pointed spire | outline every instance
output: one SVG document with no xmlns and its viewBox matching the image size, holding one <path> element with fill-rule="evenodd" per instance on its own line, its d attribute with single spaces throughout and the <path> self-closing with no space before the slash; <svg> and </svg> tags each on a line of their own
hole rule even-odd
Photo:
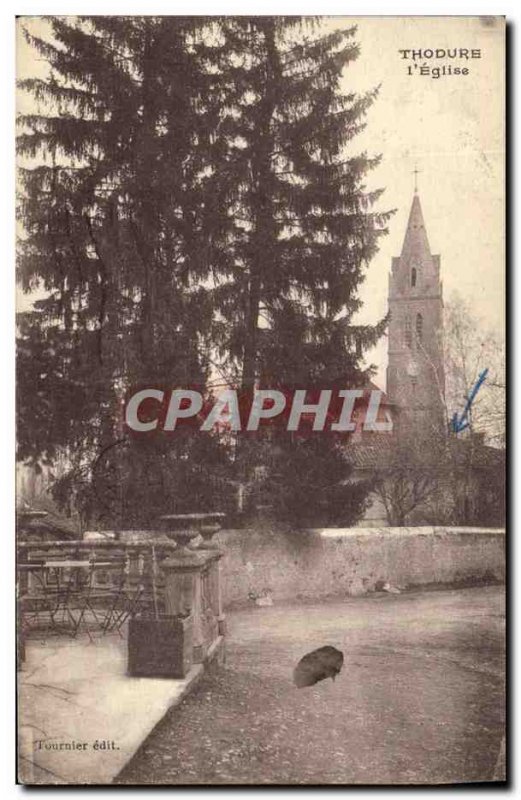
<svg viewBox="0 0 521 800">
<path fill-rule="evenodd" d="M 418 170 L 417 165 L 413 171 L 414 177 L 414 193 L 417 194 L 418 190 L 418 174 L 420 174 L 420 170 Z"/>
<path fill-rule="evenodd" d="M 431 253 L 424 222 L 419 196 L 415 190 L 401 254 L 401 257 L 406 259 L 413 258 L 423 260 L 423 257 L 430 257 Z"/>
</svg>

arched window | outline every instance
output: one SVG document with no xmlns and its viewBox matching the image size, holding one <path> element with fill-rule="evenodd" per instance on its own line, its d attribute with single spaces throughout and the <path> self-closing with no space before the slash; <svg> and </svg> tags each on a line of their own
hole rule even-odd
<svg viewBox="0 0 521 800">
<path fill-rule="evenodd" d="M 411 348 L 412 344 L 412 335 L 411 322 L 409 317 L 406 317 L 404 327 L 404 340 L 405 346 Z"/>
<path fill-rule="evenodd" d="M 421 314 L 422 313 L 418 313 L 416 317 L 416 336 L 418 341 L 420 342 L 422 341 L 423 329 L 423 318 Z"/>
<path fill-rule="evenodd" d="M 416 267 L 413 267 L 411 271 L 411 287 L 415 287 L 417 282 L 417 271 Z"/>
</svg>

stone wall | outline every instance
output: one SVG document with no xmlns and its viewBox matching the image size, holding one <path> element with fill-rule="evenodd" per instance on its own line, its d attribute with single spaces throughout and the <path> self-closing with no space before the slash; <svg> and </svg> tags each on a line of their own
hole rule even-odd
<svg viewBox="0 0 521 800">
<path fill-rule="evenodd" d="M 402 588 L 432 584 L 490 583 L 505 580 L 505 536 L 503 530 L 493 529 L 426 527 L 417 528 L 327 529 L 293 533 L 276 532 L 267 527 L 261 529 L 223 530 L 215 538 L 226 552 L 223 561 L 223 593 L 225 605 L 241 603 L 251 598 L 270 594 L 276 600 L 364 594 L 373 591 L 386 582 Z"/>
</svg>

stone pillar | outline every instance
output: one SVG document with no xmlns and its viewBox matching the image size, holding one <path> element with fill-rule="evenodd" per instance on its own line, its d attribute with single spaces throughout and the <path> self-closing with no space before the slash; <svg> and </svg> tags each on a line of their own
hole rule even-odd
<svg viewBox="0 0 521 800">
<path fill-rule="evenodd" d="M 185 548 L 181 548 L 163 561 L 161 567 L 165 577 L 164 597 L 165 609 L 165 615 L 186 618 L 192 630 L 193 654 L 193 662 L 200 662 L 204 659 L 205 653 L 204 631 L 202 622 L 201 575 L 207 560 L 203 553 Z"/>
<path fill-rule="evenodd" d="M 217 618 L 219 635 L 225 635 L 226 629 L 226 622 L 222 604 L 222 562 L 223 554 L 220 550 L 216 555 L 212 565 L 211 579 L 213 608 Z"/>
<path fill-rule="evenodd" d="M 220 597 L 220 579 L 218 564 L 222 554 L 210 540 L 220 528 L 225 515 L 220 512 L 207 513 L 177 514 L 161 516 L 161 521 L 168 525 L 167 537 L 177 542 L 178 547 L 172 556 L 163 561 L 161 569 L 165 577 L 165 611 L 167 616 L 190 619 L 192 627 L 193 655 L 194 662 L 203 662 L 212 644 L 224 630 L 224 621 Z M 187 545 L 200 535 L 205 542 L 192 549 Z"/>
<path fill-rule="evenodd" d="M 201 528 L 201 535 L 204 541 L 199 545 L 198 550 L 207 551 L 211 556 L 211 560 L 209 582 L 212 608 L 217 619 L 219 635 L 225 635 L 226 629 L 225 617 L 222 604 L 222 559 L 224 554 L 217 544 L 212 541 L 214 535 L 220 530 L 220 526 L 209 525 Z"/>
<path fill-rule="evenodd" d="M 207 644 L 205 634 L 203 614 L 202 591 L 202 570 L 204 567 L 204 562 L 194 576 L 193 595 L 193 658 L 195 663 L 199 663 L 203 662 L 207 651 Z"/>
<path fill-rule="evenodd" d="M 226 618 L 224 613 L 222 595 L 222 573 L 223 569 L 222 564 L 222 555 L 217 564 L 217 576 L 218 586 L 217 591 L 218 623 L 219 634 L 223 636 L 226 634 Z"/>
</svg>

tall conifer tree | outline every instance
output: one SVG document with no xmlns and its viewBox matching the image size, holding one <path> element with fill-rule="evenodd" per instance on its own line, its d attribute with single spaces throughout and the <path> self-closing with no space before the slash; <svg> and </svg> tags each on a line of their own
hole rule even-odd
<svg viewBox="0 0 521 800">
<path fill-rule="evenodd" d="M 104 522 L 149 522 L 156 512 L 211 502 L 208 475 L 219 458 L 212 439 L 128 440 L 121 427 L 121 401 L 126 389 L 145 384 L 204 385 L 208 377 L 207 333 L 212 311 L 204 286 L 213 262 L 222 262 L 218 233 L 204 199 L 210 195 L 216 141 L 210 137 L 218 101 L 203 39 L 204 19 L 99 17 L 50 20 L 51 37 L 27 36 L 27 40 L 51 65 L 47 79 L 22 81 L 21 87 L 40 102 L 40 112 L 22 116 L 18 145 L 21 156 L 32 159 L 21 171 L 20 217 L 25 231 L 20 244 L 19 276 L 25 290 L 41 286 L 47 295 L 20 318 L 19 374 L 20 458 L 52 464 L 61 453 L 70 467 L 54 487 L 63 501 L 73 495 L 88 517 L 103 515 Z"/>
<path fill-rule="evenodd" d="M 354 139 L 364 126 L 364 116 L 377 95 L 375 90 L 362 95 L 342 91 L 344 75 L 348 85 L 349 65 L 360 55 L 354 28 L 324 33 L 320 21 L 281 17 L 230 18 L 223 22 L 223 39 L 228 43 L 220 62 L 231 108 L 226 121 L 230 149 L 225 170 L 237 188 L 233 213 L 235 225 L 233 270 L 215 290 L 216 302 L 228 324 L 223 327 L 226 355 L 237 365 L 242 387 L 251 388 L 256 384 L 302 388 L 364 385 L 370 373 L 362 367 L 362 355 L 383 333 L 385 323 L 361 328 L 352 325 L 353 316 L 360 307 L 358 292 L 367 263 L 375 255 L 379 236 L 384 233 L 389 215 L 373 210 L 380 191 L 366 191 L 364 177 L 380 160 L 357 152 Z M 272 441 L 270 491 L 282 516 L 351 521 L 361 513 L 367 488 L 345 487 L 350 468 L 338 444 L 319 434 L 312 443 L 285 434 Z M 240 448 L 242 474 L 247 476 L 258 457 L 254 447 L 247 443 Z M 279 488 L 275 487 L 273 472 L 279 479 Z"/>
<path fill-rule="evenodd" d="M 20 247 L 19 274 L 24 288 L 44 287 L 47 296 L 21 317 L 19 358 L 20 458 L 52 463 L 61 452 L 73 466 L 57 485 L 63 499 L 75 494 L 88 515 L 99 514 L 100 502 L 110 518 L 141 522 L 180 497 L 191 507 L 214 503 L 209 478 L 219 472 L 223 456 L 212 437 L 128 441 L 122 457 L 119 404 L 125 389 L 139 384 L 206 385 L 211 375 L 210 361 L 216 356 L 229 380 L 251 390 L 256 382 L 274 386 L 359 385 L 366 377 L 360 357 L 382 332 L 383 326 L 352 328 L 365 264 L 374 254 L 388 217 L 372 210 L 379 193 L 364 190 L 364 175 L 379 162 L 353 150 L 352 142 L 375 95 L 342 94 L 340 79 L 358 53 L 354 29 L 322 34 L 320 22 L 291 18 L 94 17 L 50 20 L 52 39 L 27 37 L 51 66 L 48 79 L 22 82 L 41 105 L 40 112 L 22 117 L 19 149 L 22 156 L 41 160 L 21 170 L 23 189 L 19 210 L 25 233 Z M 283 436 L 269 446 L 271 474 L 280 475 L 278 513 L 291 517 L 296 506 L 302 507 L 294 478 L 297 464 L 310 515 L 322 515 L 332 491 L 342 494 L 343 522 L 355 518 L 362 508 L 364 492 L 341 489 L 348 470 L 342 451 L 326 438 L 305 443 Z M 252 447 L 240 450 L 239 474 L 246 477 L 259 458 Z M 316 465 L 321 463 L 326 485 L 316 486 Z"/>
</svg>

